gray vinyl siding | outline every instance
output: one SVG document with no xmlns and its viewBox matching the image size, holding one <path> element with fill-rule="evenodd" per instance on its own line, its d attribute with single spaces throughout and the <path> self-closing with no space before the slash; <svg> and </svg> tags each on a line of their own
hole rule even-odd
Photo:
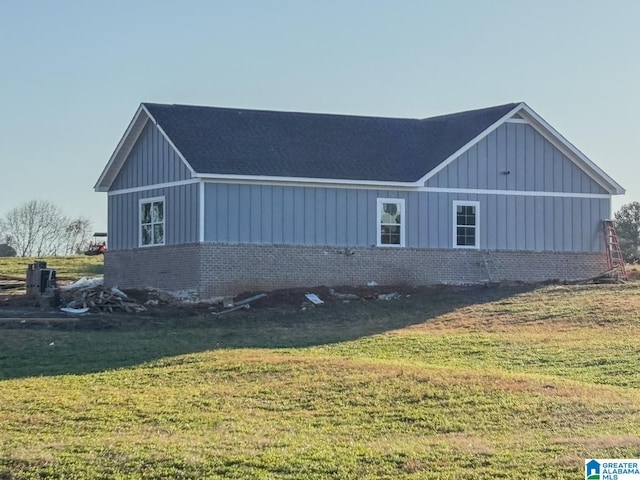
<svg viewBox="0 0 640 480">
<path fill-rule="evenodd" d="M 139 201 L 144 198 L 165 197 L 165 245 L 173 245 L 197 242 L 199 238 L 198 231 L 199 226 L 198 201 L 198 184 L 189 184 L 168 188 L 156 189 L 117 195 L 109 195 L 108 200 L 108 216 L 109 250 L 118 250 L 134 248 L 139 247 Z"/>
<path fill-rule="evenodd" d="M 183 180 L 192 178 L 190 171 L 161 133 L 150 121 L 145 127 L 110 189 L 110 191 L 152 185 Z"/>
<path fill-rule="evenodd" d="M 506 123 L 499 127 L 427 181 L 425 185 L 429 187 L 508 190 L 602 194 L 609 193 L 530 125 L 519 123 Z"/>
<path fill-rule="evenodd" d="M 377 244 L 377 198 L 396 198 L 405 200 L 405 238 L 407 247 L 434 248 L 451 248 L 453 244 L 453 200 L 480 201 L 480 248 L 496 250 L 565 251 L 603 252 L 602 220 L 609 217 L 610 198 L 575 198 L 482 194 L 468 194 L 379 190 L 208 183 L 205 187 L 205 242 L 321 245 L 341 247 L 354 246 L 371 246 Z"/>
</svg>

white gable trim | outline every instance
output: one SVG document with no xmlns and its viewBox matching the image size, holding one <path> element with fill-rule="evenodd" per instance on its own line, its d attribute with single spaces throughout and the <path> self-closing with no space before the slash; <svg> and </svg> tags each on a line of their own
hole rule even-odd
<svg viewBox="0 0 640 480">
<path fill-rule="evenodd" d="M 508 123 L 523 123 L 531 125 L 534 129 L 557 148 L 592 179 L 611 194 L 624 194 L 626 190 L 616 182 L 567 140 L 529 107 L 526 103 L 521 103 L 488 128 L 450 156 L 420 179 L 417 183 L 425 186 L 425 182 L 456 160 L 465 152 L 503 124 Z M 517 114 L 522 118 L 512 118 Z"/>
<path fill-rule="evenodd" d="M 462 147 L 455 152 L 433 169 L 421 178 L 415 183 L 422 185 L 428 180 L 445 168 L 473 146 L 496 129 L 520 110 L 524 104 L 522 102 L 498 120 Z"/>
<path fill-rule="evenodd" d="M 188 169 L 193 177 L 196 173 L 179 150 L 164 131 L 158 124 L 156 119 L 152 116 L 144 104 L 141 104 L 113 153 L 110 159 L 94 187 L 94 190 L 98 192 L 107 192 L 113 183 L 143 131 L 148 121 L 151 121 Z"/>
<path fill-rule="evenodd" d="M 527 105 L 522 103 L 520 115 L 524 116 L 533 127 L 556 147 L 559 149 L 580 168 L 606 190 L 614 194 L 625 194 L 625 189 L 609 176 L 578 149 L 535 112 Z"/>
<path fill-rule="evenodd" d="M 135 114 L 104 169 L 94 187 L 95 191 L 102 192 L 108 191 L 109 187 L 115 179 L 125 160 L 128 156 L 147 123 L 149 116 L 143 109 L 143 105 L 141 104 Z"/>
<path fill-rule="evenodd" d="M 196 172 L 189 163 L 180 151 L 166 133 L 157 122 L 157 121 L 150 113 L 143 103 L 142 106 L 149 117 L 156 127 L 160 132 L 165 139 L 174 150 L 181 160 L 185 165 L 188 169 L 193 177 L 196 177 Z"/>
</svg>

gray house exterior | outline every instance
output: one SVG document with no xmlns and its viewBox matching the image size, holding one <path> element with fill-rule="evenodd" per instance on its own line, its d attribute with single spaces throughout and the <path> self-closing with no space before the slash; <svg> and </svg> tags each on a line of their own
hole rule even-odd
<svg viewBox="0 0 640 480">
<path fill-rule="evenodd" d="M 105 258 L 105 283 L 123 288 L 156 287 L 171 290 L 195 289 L 201 297 L 234 294 L 242 291 L 323 285 L 470 283 L 505 281 L 573 280 L 593 276 L 607 269 L 602 222 L 611 215 L 611 197 L 625 190 L 523 102 L 424 119 L 402 119 L 250 110 L 142 103 L 94 188 L 108 194 L 108 225 L 110 248 Z"/>
</svg>

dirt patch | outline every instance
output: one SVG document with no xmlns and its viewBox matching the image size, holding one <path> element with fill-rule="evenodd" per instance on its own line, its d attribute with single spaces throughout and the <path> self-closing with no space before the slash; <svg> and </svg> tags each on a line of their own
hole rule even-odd
<svg viewBox="0 0 640 480">
<path fill-rule="evenodd" d="M 378 301 L 385 302 L 412 296 L 432 295 L 464 289 L 470 292 L 477 289 L 485 290 L 487 286 L 467 287 L 442 286 L 416 287 L 401 285 L 394 286 L 347 286 L 334 288 L 323 286 L 307 288 L 280 289 L 267 292 L 247 291 L 233 298 L 222 298 L 205 301 L 184 300 L 169 293 L 157 290 L 143 290 L 129 289 L 123 291 L 131 300 L 145 307 L 145 311 L 134 315 L 149 317 L 189 317 L 225 313 L 230 308 L 254 297 L 264 295 L 245 304 L 243 308 L 254 310 L 274 309 L 285 310 L 303 310 L 316 307 L 346 304 L 355 302 Z M 24 290 L 14 290 L 10 292 L 0 292 L 0 317 L 55 317 L 65 315 L 57 309 L 51 308 L 38 297 L 27 296 Z M 60 294 L 62 305 L 66 305 L 77 297 L 76 292 L 61 290 Z M 316 306 L 306 294 L 315 294 L 323 303 Z M 90 313 L 105 315 L 116 315 L 95 308 L 91 308 Z M 130 315 L 118 311 L 117 315 Z"/>
</svg>

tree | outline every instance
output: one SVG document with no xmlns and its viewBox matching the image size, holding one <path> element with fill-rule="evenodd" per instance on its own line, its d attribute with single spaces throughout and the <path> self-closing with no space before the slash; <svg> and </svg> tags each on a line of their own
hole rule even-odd
<svg viewBox="0 0 640 480">
<path fill-rule="evenodd" d="M 6 243 L 2 243 L 1 245 L 0 243 L 0 257 L 15 257 L 16 255 L 16 251 L 11 246 Z"/>
<path fill-rule="evenodd" d="M 62 243 L 65 233 L 65 229 L 70 222 L 59 208 L 48 201 L 34 200 L 25 203 L 9 211 L 2 223 L 2 230 L 5 236 L 10 238 L 9 245 L 14 248 L 19 256 L 36 256 L 55 255 L 62 252 L 63 248 Z"/>
<path fill-rule="evenodd" d="M 628 263 L 638 259 L 640 244 L 640 202 L 634 201 L 621 207 L 615 214 L 615 226 L 620 246 L 624 258 Z"/>
<path fill-rule="evenodd" d="M 76 254 L 84 251 L 88 245 L 89 241 L 91 226 L 91 222 L 89 219 L 82 217 L 78 217 L 78 218 L 68 223 L 65 229 L 64 250 L 68 254 Z"/>
</svg>

